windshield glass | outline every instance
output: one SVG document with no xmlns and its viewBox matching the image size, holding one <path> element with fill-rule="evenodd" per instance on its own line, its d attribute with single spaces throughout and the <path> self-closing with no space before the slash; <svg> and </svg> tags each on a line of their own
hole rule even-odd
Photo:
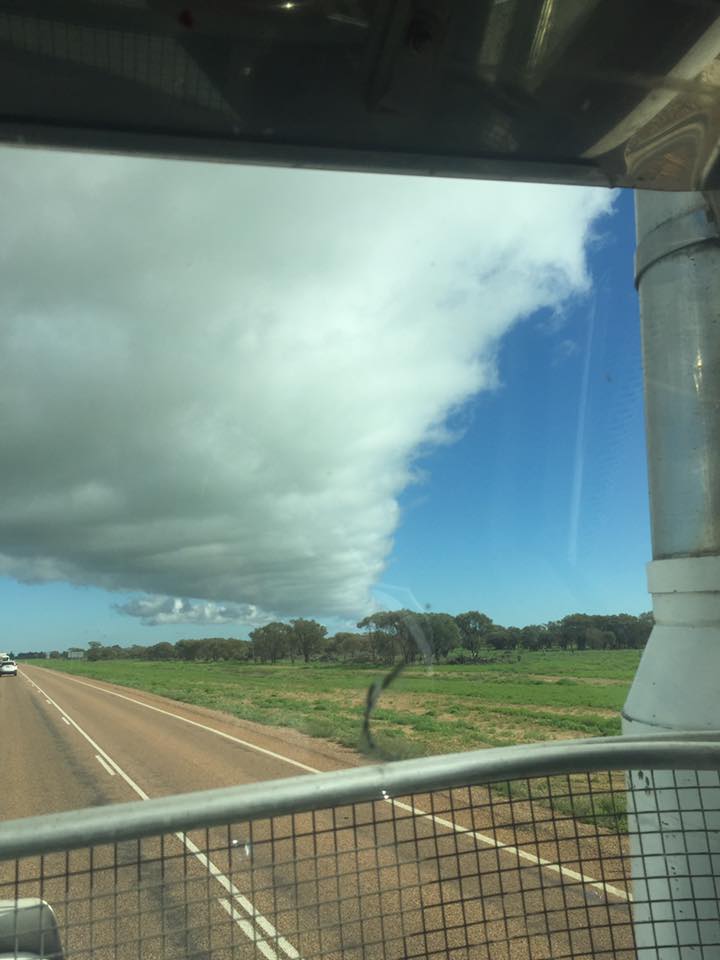
<svg viewBox="0 0 720 960">
<path fill-rule="evenodd" d="M 643 565 L 649 555 L 637 304 L 632 282 L 633 219 L 630 194 L 580 188 L 270 169 L 8 149 L 3 152 L 2 343 L 3 472 L 0 476 L 0 546 L 5 646 L 10 654 L 53 658 L 45 662 L 221 711 L 226 715 L 362 748 L 362 708 L 369 682 L 395 662 L 434 663 L 434 671 L 385 696 L 399 723 L 376 716 L 389 757 L 619 729 L 617 711 L 650 627 Z M 565 700 L 541 697 L 534 719 L 517 714 L 538 691 L 497 689 L 470 731 L 458 727 L 441 696 L 443 670 L 495 664 L 499 657 L 508 669 L 548 678 L 618 675 L 625 686 L 583 693 L 576 722 L 564 715 Z M 569 651 L 613 657 L 572 666 L 536 658 Z M 425 696 L 435 697 L 436 729 L 416 729 Z"/>
</svg>

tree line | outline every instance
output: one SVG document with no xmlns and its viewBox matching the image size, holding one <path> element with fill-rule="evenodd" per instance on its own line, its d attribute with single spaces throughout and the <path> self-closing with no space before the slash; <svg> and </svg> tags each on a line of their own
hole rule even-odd
<svg viewBox="0 0 720 960">
<path fill-rule="evenodd" d="M 343 631 L 328 637 L 326 627 L 312 619 L 297 618 L 287 622 L 276 621 L 257 628 L 250 633 L 248 640 L 219 637 L 162 642 L 149 646 L 124 647 L 91 642 L 86 654 L 88 660 L 122 659 L 193 661 L 251 661 L 270 663 L 288 660 L 307 663 L 318 660 L 351 663 L 391 664 L 399 660 L 409 663 L 421 660 L 451 663 L 480 663 L 498 655 L 522 651 L 642 649 L 645 645 L 653 625 L 652 613 L 604 615 L 571 614 L 557 621 L 518 628 L 494 623 L 490 617 L 478 611 L 470 611 L 454 616 L 444 613 L 418 613 L 407 610 L 377 612 L 359 621 L 356 631 Z M 68 656 L 58 651 L 51 651 L 50 658 Z M 37 653 L 30 652 L 17 654 L 18 659 Z"/>
</svg>

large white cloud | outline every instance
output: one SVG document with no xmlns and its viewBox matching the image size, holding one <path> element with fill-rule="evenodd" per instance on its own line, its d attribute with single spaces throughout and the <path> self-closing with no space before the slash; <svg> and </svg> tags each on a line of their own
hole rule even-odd
<svg viewBox="0 0 720 960">
<path fill-rule="evenodd" d="M 494 383 L 494 351 L 499 337 L 514 323 L 543 306 L 554 307 L 588 287 L 583 256 L 594 219 L 611 207 L 609 193 L 569 188 L 286 171 L 7 150 L 0 153 L 0 443 L 0 572 L 27 581 L 59 580 L 230 604 L 248 604 L 281 615 L 356 615 L 366 607 L 369 587 L 380 576 L 398 520 L 397 496 L 411 479 L 413 456 L 422 445 L 443 440 L 446 416 L 473 393 Z"/>
</svg>

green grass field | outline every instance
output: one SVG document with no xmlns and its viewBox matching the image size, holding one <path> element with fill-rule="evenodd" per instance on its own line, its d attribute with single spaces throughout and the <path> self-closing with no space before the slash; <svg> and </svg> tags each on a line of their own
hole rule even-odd
<svg viewBox="0 0 720 960">
<path fill-rule="evenodd" d="M 574 737 L 612 735 L 620 732 L 619 713 L 640 657 L 640 651 L 603 651 L 527 653 L 517 662 L 500 661 L 480 666 L 410 666 L 380 698 L 373 719 L 373 733 L 383 755 L 394 759 L 482 747 Z M 208 663 L 121 661 L 56 661 L 37 661 L 38 665 L 141 689 L 264 724 L 292 728 L 354 748 L 361 748 L 361 727 L 367 689 L 386 672 L 381 668 L 318 664 L 265 666 L 251 663 Z"/>
</svg>

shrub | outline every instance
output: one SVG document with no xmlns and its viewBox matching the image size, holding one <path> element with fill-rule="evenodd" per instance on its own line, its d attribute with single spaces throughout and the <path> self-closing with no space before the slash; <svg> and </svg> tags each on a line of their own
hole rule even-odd
<svg viewBox="0 0 720 960">
<path fill-rule="evenodd" d="M 451 664 L 463 664 L 473 662 L 473 655 L 471 651 L 465 647 L 459 646 L 461 647 L 456 647 L 449 651 L 446 657 L 446 663 Z"/>
</svg>

